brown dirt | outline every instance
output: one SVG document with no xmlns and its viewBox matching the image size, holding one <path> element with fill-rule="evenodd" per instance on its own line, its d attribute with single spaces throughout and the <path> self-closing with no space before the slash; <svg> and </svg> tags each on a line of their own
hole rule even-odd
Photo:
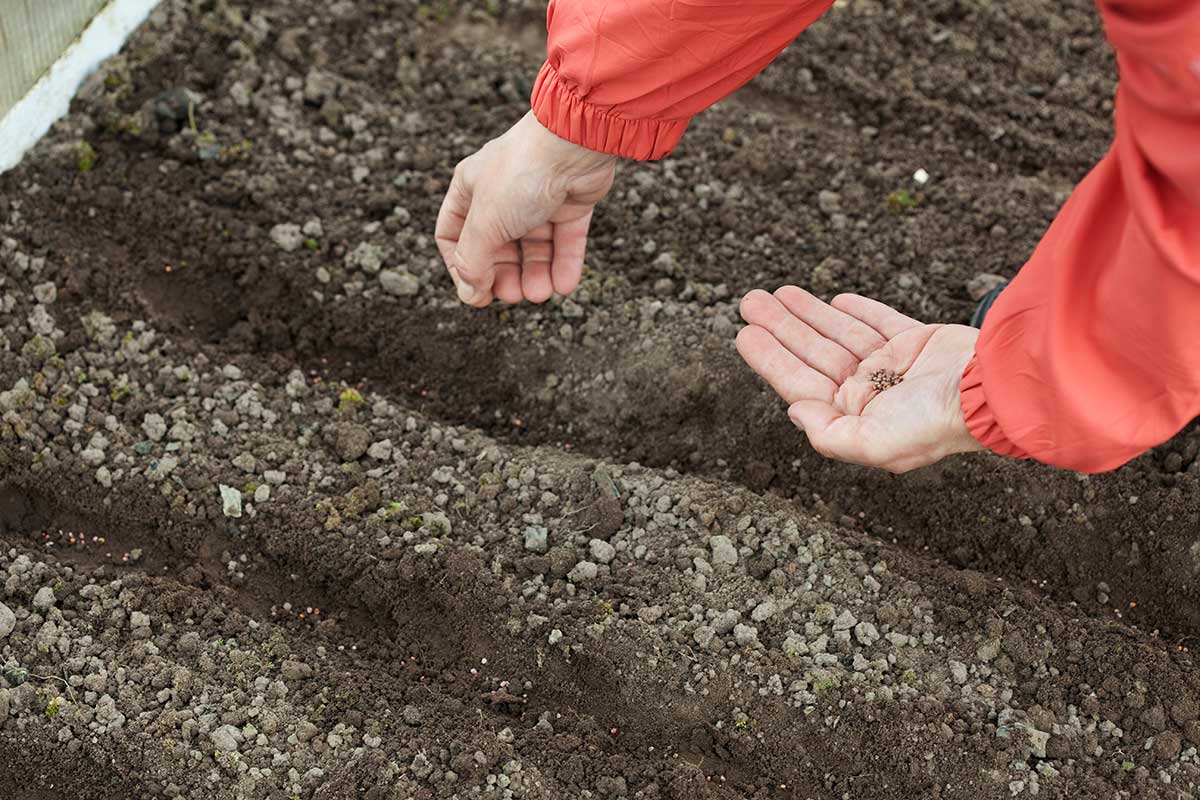
<svg viewBox="0 0 1200 800">
<path fill-rule="evenodd" d="M 288 434 L 234 428 L 235 444 L 201 434 L 173 482 L 153 483 L 135 468 L 106 488 L 80 460 L 87 443 L 55 416 L 6 421 L 0 441 L 0 542 L 40 562 L 73 592 L 120 577 L 127 604 L 163 625 L 160 658 L 202 669 L 168 631 L 198 625 L 209 641 L 254 642 L 320 666 L 319 679 L 290 683 L 293 712 L 321 729 L 375 730 L 386 744 L 342 759 L 298 783 L 304 797 L 465 797 L 518 760 L 529 777 L 517 797 L 1012 797 L 1040 773 L 1043 797 L 1188 797 L 1194 789 L 1198 676 L 1189 649 L 1200 636 L 1197 541 L 1200 429 L 1191 429 L 1113 474 L 1089 478 L 990 457 L 959 458 L 900 478 L 828 462 L 813 453 L 733 352 L 736 300 L 751 288 L 795 282 L 821 293 L 861 291 L 926 320 L 965 321 L 973 304 L 966 285 L 980 273 L 1014 274 L 1075 182 L 1107 148 L 1114 68 L 1091 3 L 852 3 L 812 28 L 749 88 L 698 118 L 676 156 L 657 165 L 627 165 L 596 221 L 586 280 L 574 302 L 472 313 L 452 303 L 430 236 L 452 164 L 521 115 L 537 59 L 539 9 L 529 6 L 206 2 L 170 2 L 85 89 L 70 115 L 20 168 L 0 178 L 0 234 L 49 268 L 35 281 L 7 261 L 0 294 L 50 279 L 56 286 L 57 353 L 97 376 L 105 409 L 84 418 L 89 434 L 129 423 L 131 454 L 145 413 L 197 412 L 227 384 L 216 365 L 235 364 L 286 423 Z M 738 518 L 782 515 L 832 543 L 827 572 L 888 581 L 865 610 L 922 643 L 910 660 L 921 689 L 911 702 L 875 703 L 850 676 L 793 705 L 766 682 L 787 669 L 782 622 L 768 651 L 699 646 L 689 609 L 743 608 L 748 596 L 797 593 L 805 568 L 758 550 L 717 589 L 692 590 L 710 533 L 728 533 L 755 551 Z M 238 796 L 239 771 L 189 739 L 200 761 L 144 747 L 154 728 L 57 750 L 56 725 L 33 714 L 0 725 L 0 795 L 20 798 L 154 796 Z M 475 480 L 465 495 L 486 497 L 487 447 L 547 477 L 554 508 L 496 493 L 460 511 L 435 558 L 414 553 L 374 510 L 433 511 L 440 469 Z M 701 526 L 642 542 L 656 555 L 602 576 L 595 595 L 564 578 L 595 537 L 635 545 L 635 504 L 590 476 L 602 464 L 623 465 L 628 485 L 688 496 Z M 288 374 L 299 367 L 317 392 L 353 385 L 371 401 L 344 416 L 405 448 L 410 462 L 381 477 L 354 470 L 308 472 L 340 445 L 309 399 L 292 409 Z M 289 478 L 251 520 L 229 521 L 212 498 L 232 456 L 248 451 Z M 1041 757 L 1004 738 L 991 688 L 972 695 L 945 670 L 946 657 L 972 666 L 1051 740 Z M 89 356 L 96 338 L 80 317 L 100 310 L 132 338 L 142 320 L 169 342 L 149 363 Z M 389 297 L 350 255 L 366 241 L 421 282 L 416 297 Z M 27 310 L 23 299 L 4 330 L 4 388 L 49 372 L 23 351 Z M 519 532 L 540 514 L 575 531 L 570 546 L 530 555 Z M 274 674 L 279 657 L 244 668 L 219 660 L 204 680 L 246 706 L 242 671 Z M 590 636 L 584 631 L 662 604 L 671 609 L 660 628 Z M 96 623 L 113 665 L 147 658 L 136 638 Z M 321 221 L 299 250 L 284 252 L 268 235 L 277 224 Z M 813 581 L 806 604 L 853 605 L 854 591 Z M 156 111 L 179 87 L 201 96 L 191 118 Z M 463 782 L 425 781 L 409 765 L 422 754 Z M 305 83 L 315 65 L 337 88 L 305 98 Z M 124 393 L 104 369 L 143 375 L 143 390 Z M 198 763 L 224 776 L 214 784 L 184 786 Z M 831 669 L 867 674 L 848 646 Z M 436 439 L 400 426 L 408 414 L 439 430 Z M 79 170 L 78 141 L 96 149 L 95 168 Z M 282 611 L 298 595 L 327 616 Z M 1125 730 L 1120 742 L 1096 732 L 1102 720 Z M 422 711 L 419 727 L 396 718 L 407 705 Z M 976 649 L 994 639 L 1001 655 L 981 662 Z M 578 646 L 546 647 L 550 627 Z M 61 547 L 61 531 L 85 533 L 82 543 Z M 10 606 L 38 589 L 14 584 Z M 920 167 L 933 176 L 923 188 L 909 178 Z M 204 378 L 171 377 L 180 363 Z M 909 190 L 916 206 L 887 201 Z M 404 412 L 373 411 L 376 399 Z"/>
</svg>

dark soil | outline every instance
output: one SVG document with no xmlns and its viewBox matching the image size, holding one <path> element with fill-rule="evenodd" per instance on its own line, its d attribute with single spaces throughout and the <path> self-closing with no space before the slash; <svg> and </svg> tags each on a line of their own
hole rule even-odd
<svg viewBox="0 0 1200 800">
<path fill-rule="evenodd" d="M 1090 478 L 988 456 L 961 457 L 900 478 L 829 462 L 812 452 L 733 350 L 737 301 L 747 290 L 795 282 L 825 296 L 860 291 L 927 321 L 966 321 L 977 275 L 1016 273 L 1073 185 L 1108 147 L 1115 68 L 1092 3 L 856 2 L 831 12 L 745 90 L 696 119 L 677 154 L 658 164 L 627 164 L 597 218 L 583 287 L 569 302 L 474 312 L 457 306 L 431 240 L 435 215 L 454 163 L 521 116 L 537 66 L 542 12 L 536 5 L 170 1 L 84 89 L 71 114 L 0 187 L 0 393 L 23 379 L 42 399 L 0 408 L 0 541 L 12 580 L 0 599 L 17 611 L 57 580 L 72 599 L 91 584 L 153 617 L 155 653 L 123 621 L 64 602 L 61 624 L 104 650 L 86 656 L 35 646 L 48 610 L 25 613 L 0 659 L 82 677 L 102 663 L 146 675 L 110 692 L 130 724 L 97 732 L 86 699 L 59 721 L 31 706 L 0 722 L 0 796 L 11 797 L 748 797 L 1191 797 L 1196 785 L 1200 678 L 1189 652 L 1200 638 L 1199 429 L 1191 429 L 1112 474 Z M 261 706 L 284 721 L 280 736 L 229 762 L 185 722 L 250 724 Z M 833 662 L 787 650 L 826 603 L 880 629 L 829 643 Z M 759 621 L 761 643 L 726 630 L 702 645 L 714 611 L 738 609 L 745 624 L 762 596 L 799 609 Z M 208 697 L 157 699 L 166 665 L 198 674 Z M 412 296 L 384 292 L 362 246 L 419 282 Z M 319 666 L 278 697 L 250 704 L 289 659 Z M 348 425 L 396 448 L 397 459 L 344 455 Z M 142 434 L 145 414 L 205 422 L 194 438 Z M 593 540 L 621 545 L 592 584 L 567 573 L 596 552 Z M 326 734 L 380 737 L 380 745 L 332 745 L 296 738 L 302 721 Z M 735 565 L 707 567 L 713 533 L 743 546 Z M 216 484 L 234 484 L 255 514 L 223 516 Z M 112 440 L 104 482 L 86 456 L 93 433 Z M 876 639 L 898 632 L 888 669 L 868 665 Z M 799 526 L 799 543 L 771 549 L 777 518 Z M 526 550 L 523 530 L 549 527 L 550 551 Z M 273 470 L 287 478 L 262 501 L 251 486 Z M 305 227 L 294 250 L 275 242 L 278 225 Z M 97 335 L 90 311 L 103 313 L 125 339 Z M 34 307 L 51 311 L 56 332 L 38 335 Z M 1023 727 L 1050 735 L 1040 750 L 1022 744 Z M 180 631 L 202 631 L 201 650 L 182 649 Z M 78 142 L 95 148 L 95 167 L 80 170 Z M 178 456 L 178 474 L 158 480 L 156 464 Z M 454 528 L 441 534 L 427 516 L 442 509 Z M 32 287 L 50 282 L 58 297 L 43 304 Z M 817 573 L 799 556 L 815 540 Z M 131 352 L 148 325 L 160 338 Z M 54 340 L 55 356 L 38 355 L 38 338 Z M 229 466 L 250 452 L 253 471 Z M 22 554 L 38 566 L 12 573 Z"/>
</svg>

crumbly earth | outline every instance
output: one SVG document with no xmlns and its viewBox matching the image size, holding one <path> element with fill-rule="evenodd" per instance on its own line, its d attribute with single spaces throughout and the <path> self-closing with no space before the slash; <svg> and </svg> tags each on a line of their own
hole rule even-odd
<svg viewBox="0 0 1200 800">
<path fill-rule="evenodd" d="M 0 188 L 0 796 L 16 798 L 795 798 L 1185 798 L 1200 781 L 1200 679 L 1190 647 L 1200 635 L 1199 434 L 1192 429 L 1112 475 L 1088 478 L 986 456 L 963 458 L 898 478 L 823 461 L 733 352 L 737 299 L 748 289 L 794 281 L 823 294 L 860 290 L 925 320 L 963 321 L 976 298 L 1022 263 L 1069 189 L 1108 145 L 1114 67 L 1090 2 L 841 3 L 749 88 L 699 118 L 675 157 L 654 165 L 627 165 L 597 220 L 586 280 L 577 295 L 544 306 L 471 312 L 456 305 L 432 241 L 433 221 L 453 163 L 520 116 L 538 60 L 540 8 L 529 2 L 462 3 L 169 0 L 87 86 L 71 114 Z"/>
</svg>

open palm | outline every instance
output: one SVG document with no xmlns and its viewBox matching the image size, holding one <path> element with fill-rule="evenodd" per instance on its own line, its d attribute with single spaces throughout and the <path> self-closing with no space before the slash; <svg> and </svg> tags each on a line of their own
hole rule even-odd
<svg viewBox="0 0 1200 800">
<path fill-rule="evenodd" d="M 844 461 L 902 472 L 930 464 L 950 454 L 980 449 L 964 423 L 959 396 L 959 380 L 972 354 L 978 331 L 962 325 L 922 324 L 877 301 L 855 295 L 840 295 L 829 305 L 797 286 L 784 286 L 772 294 L 762 290 L 751 291 L 742 301 L 741 312 L 748 326 L 738 333 L 737 347 L 744 360 L 789 404 L 789 415 L 819 453 Z M 900 381 L 889 388 L 878 387 L 894 377 Z"/>
</svg>

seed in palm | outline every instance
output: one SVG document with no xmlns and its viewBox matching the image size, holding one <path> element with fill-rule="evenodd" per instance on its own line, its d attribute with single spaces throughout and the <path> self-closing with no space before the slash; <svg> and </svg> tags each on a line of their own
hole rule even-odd
<svg viewBox="0 0 1200 800">
<path fill-rule="evenodd" d="M 895 372 L 887 370 L 877 370 L 869 376 L 872 384 L 876 390 L 881 392 L 897 385 L 901 383 L 904 378 Z"/>
</svg>

